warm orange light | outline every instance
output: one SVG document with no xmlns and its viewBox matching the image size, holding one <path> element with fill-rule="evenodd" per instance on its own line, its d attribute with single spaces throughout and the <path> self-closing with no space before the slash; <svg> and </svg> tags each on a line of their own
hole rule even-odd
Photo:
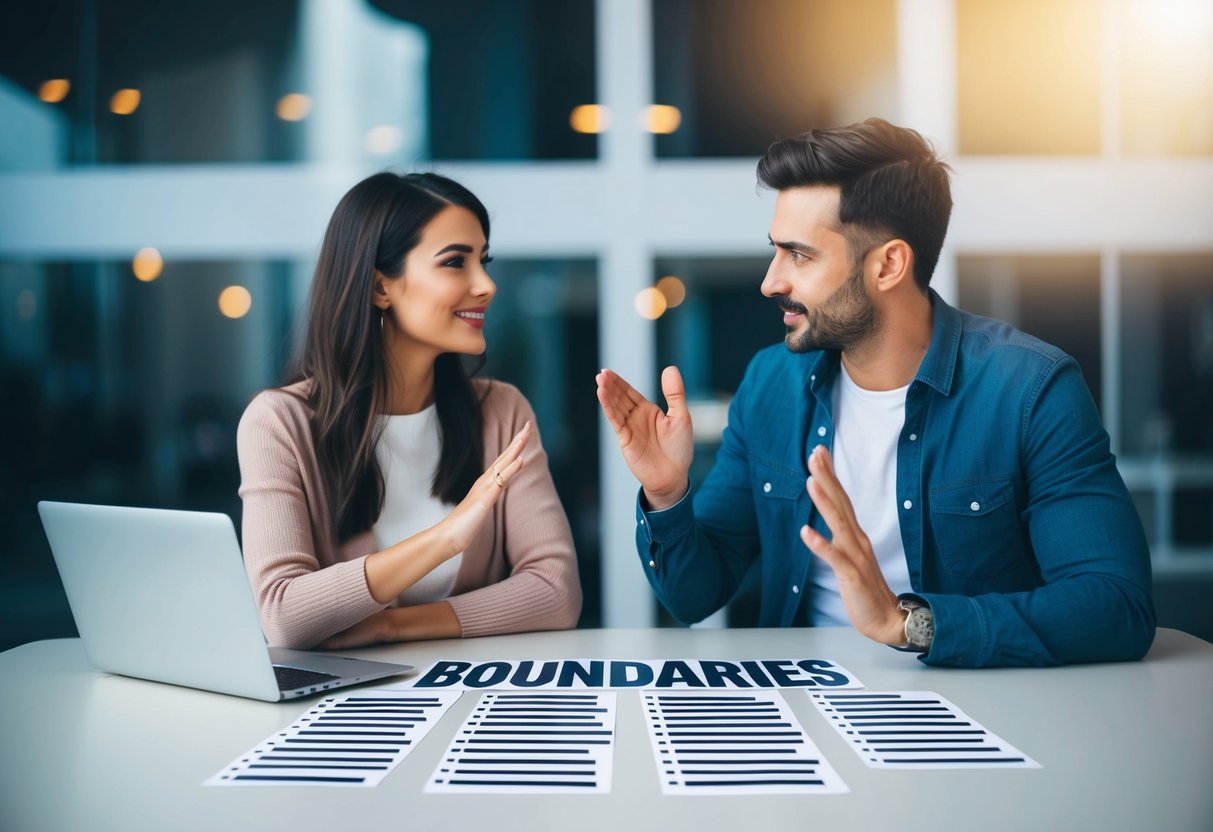
<svg viewBox="0 0 1213 832">
<path fill-rule="evenodd" d="M 64 100 L 70 91 L 71 87 L 70 81 L 66 79 L 51 79 L 42 83 L 39 88 L 38 95 L 41 100 L 47 103 L 58 103 Z"/>
<path fill-rule="evenodd" d="M 645 114 L 645 126 L 648 131 L 655 134 L 671 134 L 677 130 L 681 122 L 681 112 L 676 106 L 655 104 L 648 107 Z"/>
<path fill-rule="evenodd" d="M 300 93 L 292 93 L 282 96 L 276 106 L 276 115 L 284 121 L 295 122 L 301 121 L 309 115 L 312 104 L 310 97 Z"/>
<path fill-rule="evenodd" d="M 136 278 L 143 282 L 150 282 L 155 280 L 161 275 L 163 268 L 163 258 L 157 249 L 150 247 L 146 247 L 139 250 L 134 257 L 132 263 L 132 270 Z"/>
<path fill-rule="evenodd" d="M 221 313 L 226 317 L 236 319 L 243 317 L 251 309 L 252 299 L 250 292 L 245 287 L 234 285 L 224 288 L 218 297 L 218 305 Z"/>
<path fill-rule="evenodd" d="M 666 310 L 668 305 L 665 297 L 659 290 L 653 287 L 649 287 L 640 291 L 635 298 L 635 309 L 640 316 L 649 320 L 657 320 Z"/>
<path fill-rule="evenodd" d="M 403 131 L 398 127 L 390 125 L 382 125 L 370 129 L 365 136 L 364 145 L 368 152 L 378 155 L 387 155 L 396 151 L 402 146 L 404 138 Z"/>
<path fill-rule="evenodd" d="M 570 126 L 576 132 L 586 134 L 596 134 L 604 132 L 610 127 L 610 109 L 602 105 L 588 104 L 575 107 L 570 114 Z"/>
<path fill-rule="evenodd" d="M 120 115 L 129 115 L 135 112 L 141 104 L 141 94 L 139 90 L 130 88 L 124 88 L 115 92 L 111 99 L 110 108 L 113 113 Z"/>
<path fill-rule="evenodd" d="M 664 298 L 669 308 L 674 308 L 680 305 L 686 299 L 686 289 L 684 283 L 677 277 L 672 275 L 663 277 L 656 282 L 656 288 Z"/>
<path fill-rule="evenodd" d="M 1208 42 L 1209 33 L 1213 31 L 1213 8 L 1204 0 L 1126 0 L 1126 31 L 1132 33 L 1130 37 L 1141 37 L 1157 43 L 1150 44 L 1162 51 L 1169 49 L 1193 50 Z"/>
</svg>

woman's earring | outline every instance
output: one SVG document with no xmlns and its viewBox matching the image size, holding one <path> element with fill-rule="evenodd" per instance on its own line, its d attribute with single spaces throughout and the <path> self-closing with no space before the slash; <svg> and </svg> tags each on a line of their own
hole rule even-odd
<svg viewBox="0 0 1213 832">
<path fill-rule="evenodd" d="M 379 320 L 380 325 L 381 337 L 384 333 L 384 319 L 386 316 L 387 308 L 381 309 L 380 322 Z"/>
</svg>

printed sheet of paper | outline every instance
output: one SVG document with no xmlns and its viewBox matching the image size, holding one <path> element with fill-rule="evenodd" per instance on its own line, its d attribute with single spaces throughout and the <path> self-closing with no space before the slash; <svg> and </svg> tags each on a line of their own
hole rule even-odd
<svg viewBox="0 0 1213 832">
<path fill-rule="evenodd" d="M 487 691 L 459 730 L 424 789 L 432 793 L 557 793 L 561 794 L 610 793 L 614 744 L 616 694 L 612 692 L 573 693 L 563 692 L 524 693 Z"/>
<path fill-rule="evenodd" d="M 1039 764 L 982 726 L 938 693 L 926 691 L 876 692 L 867 691 L 860 693 L 808 693 L 819 710 L 869 767 L 909 769 L 976 768 L 1040 768 Z"/>
<path fill-rule="evenodd" d="M 460 691 L 413 692 L 409 691 L 365 690 L 360 692 L 324 698 L 287 728 L 260 743 L 207 780 L 204 785 L 229 786 L 271 785 L 318 785 L 374 787 L 401 762 L 459 697 Z"/>
<path fill-rule="evenodd" d="M 774 691 L 724 692 L 696 692 L 645 690 L 641 696 L 664 795 L 713 794 L 811 794 L 848 793 L 849 789 L 809 738 L 780 694 Z"/>
</svg>

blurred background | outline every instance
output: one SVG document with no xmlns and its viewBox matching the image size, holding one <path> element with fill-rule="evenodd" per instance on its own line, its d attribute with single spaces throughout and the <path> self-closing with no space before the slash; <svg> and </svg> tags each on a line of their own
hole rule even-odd
<svg viewBox="0 0 1213 832">
<path fill-rule="evenodd" d="M 1205 0 L 213 0 L 205 4 L 122 0 L 43 0 L 0 7 L 0 648 L 76 632 L 34 505 L 49 499 L 222 511 L 240 521 L 235 425 L 252 395 L 281 381 L 325 224 L 340 195 L 365 175 L 384 168 L 436 170 L 465 182 L 491 209 L 498 297 L 488 321 L 488 374 L 516 383 L 532 402 L 575 535 L 586 599 L 581 627 L 668 625 L 638 568 L 632 542 L 635 487 L 596 408 L 593 374 L 609 365 L 652 396 L 660 366 L 677 362 L 687 379 L 697 432 L 696 479 L 711 465 L 729 399 L 754 351 L 783 338 L 778 310 L 759 294 L 773 196 L 755 188 L 754 162 L 775 138 L 879 116 L 924 132 L 954 167 L 955 215 L 934 285 L 951 303 L 1006 320 L 1065 349 L 1079 359 L 1151 542 L 1160 622 L 1213 639 L 1213 255 L 1213 4 Z M 754 596 L 746 590 L 708 625 L 754 623 Z"/>
</svg>

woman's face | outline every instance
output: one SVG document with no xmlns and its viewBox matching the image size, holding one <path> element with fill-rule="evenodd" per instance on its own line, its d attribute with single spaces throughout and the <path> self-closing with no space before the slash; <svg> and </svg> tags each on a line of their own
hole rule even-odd
<svg viewBox="0 0 1213 832">
<path fill-rule="evenodd" d="M 486 311 L 496 292 L 496 287 L 484 268 L 489 261 L 487 242 L 480 224 L 473 213 L 460 206 L 448 205 L 433 217 L 425 228 L 418 243 L 407 255 L 401 276 L 395 279 L 379 275 L 376 279 L 375 305 L 384 310 L 385 335 L 391 344 L 401 339 L 409 351 L 429 351 L 436 357 L 442 353 L 482 354 L 486 348 L 483 332 Z"/>
</svg>

